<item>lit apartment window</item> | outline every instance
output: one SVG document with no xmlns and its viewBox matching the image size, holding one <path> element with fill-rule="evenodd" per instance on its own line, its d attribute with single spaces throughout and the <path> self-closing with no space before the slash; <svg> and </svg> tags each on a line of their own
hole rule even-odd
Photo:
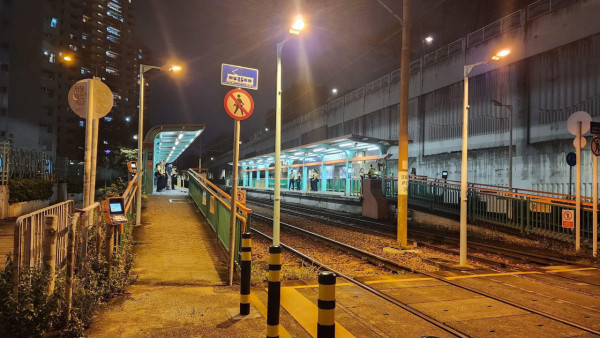
<svg viewBox="0 0 600 338">
<path fill-rule="evenodd" d="M 111 51 L 106 51 L 106 55 L 111 58 L 117 58 L 118 56 L 118 54 Z"/>
<path fill-rule="evenodd" d="M 82 38 L 83 40 L 87 40 L 88 36 L 86 34 L 82 34 Z"/>
<path fill-rule="evenodd" d="M 49 62 L 51 63 L 55 63 L 56 61 L 55 55 L 54 53 L 50 53 L 49 58 Z"/>
<path fill-rule="evenodd" d="M 58 19 L 56 18 L 51 18 L 50 25 L 50 27 L 55 28 L 56 28 L 58 23 Z"/>
<path fill-rule="evenodd" d="M 107 39 L 115 43 L 119 43 L 119 38 L 115 36 L 111 35 L 109 35 L 108 34 Z"/>
<path fill-rule="evenodd" d="M 80 127 L 84 127 L 84 121 L 79 121 L 79 125 Z"/>
<path fill-rule="evenodd" d="M 74 45 L 70 44 L 69 47 L 71 49 L 74 51 L 77 51 L 77 47 Z"/>
<path fill-rule="evenodd" d="M 120 36 L 120 30 L 117 29 L 113 27 L 108 26 L 110 27 L 107 27 L 107 31 L 111 34 L 118 36 Z"/>
<path fill-rule="evenodd" d="M 115 69 L 110 67 L 108 67 L 107 66 L 106 71 L 109 74 L 118 75 L 118 70 Z"/>
</svg>

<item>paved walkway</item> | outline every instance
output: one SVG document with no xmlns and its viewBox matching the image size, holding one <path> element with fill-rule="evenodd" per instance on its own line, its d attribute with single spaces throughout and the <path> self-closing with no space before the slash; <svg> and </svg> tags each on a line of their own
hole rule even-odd
<svg viewBox="0 0 600 338">
<path fill-rule="evenodd" d="M 151 195 L 148 208 L 143 211 L 142 225 L 134 230 L 134 238 L 137 243 L 134 250 L 135 258 L 133 272 L 139 276 L 138 281 L 127 290 L 129 294 L 112 300 L 106 308 L 98 313 L 86 336 L 119 337 L 157 336 L 184 337 L 192 336 L 215 337 L 264 337 L 266 333 L 265 319 L 259 315 L 240 320 L 236 316 L 239 309 L 239 289 L 225 286 L 227 278 L 227 262 L 221 260 L 214 233 L 187 195 L 175 192 L 165 192 Z"/>
</svg>

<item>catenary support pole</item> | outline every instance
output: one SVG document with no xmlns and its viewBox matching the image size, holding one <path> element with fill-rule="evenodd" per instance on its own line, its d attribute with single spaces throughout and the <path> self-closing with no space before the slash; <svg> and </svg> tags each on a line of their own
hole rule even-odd
<svg viewBox="0 0 600 338">
<path fill-rule="evenodd" d="M 579 252 L 580 248 L 581 234 L 581 227 L 580 229 L 581 221 L 581 153 L 582 123 L 580 120 L 578 123 L 577 145 L 576 150 L 576 216 L 575 223 L 576 221 L 575 230 L 575 235 L 576 239 L 575 248 L 576 252 Z"/>
<path fill-rule="evenodd" d="M 597 257 L 598 225 L 598 157 L 594 155 L 593 158 L 593 181 L 592 185 L 593 195 L 593 227 L 592 231 L 593 235 L 593 257 Z"/>
<path fill-rule="evenodd" d="M 409 148 L 408 131 L 408 108 L 410 72 L 409 74 L 410 50 L 409 20 L 410 8 L 410 0 L 403 0 L 403 7 L 402 38 L 401 61 L 400 93 L 399 114 L 399 135 L 398 158 L 398 180 L 397 199 L 398 203 L 397 224 L 397 240 L 400 247 L 407 247 L 407 228 L 408 206 L 408 152 Z"/>
<path fill-rule="evenodd" d="M 230 229 L 229 248 L 230 252 L 229 263 L 229 276 L 228 285 L 231 286 L 233 282 L 235 250 L 235 246 L 237 215 L 237 206 L 238 174 L 239 141 L 240 135 L 240 120 L 234 120 L 234 131 L 233 154 L 232 182 L 230 216 Z"/>
<path fill-rule="evenodd" d="M 470 70 L 466 65 L 464 71 L 464 84 L 463 107 L 463 121 L 462 140 L 461 173 L 460 212 L 460 249 L 459 266 L 467 266 L 467 188 L 467 174 L 468 133 L 468 83 L 469 79 L 468 77 Z"/>
<path fill-rule="evenodd" d="M 140 74 L 139 79 L 140 83 L 139 94 L 139 105 L 138 128 L 138 151 L 137 168 L 138 166 L 137 175 L 138 173 L 137 181 L 138 189 L 136 193 L 136 225 L 140 225 L 141 223 L 142 187 L 144 170 L 146 166 L 143 162 L 143 130 L 144 108 L 144 65 L 140 64 Z"/>
<path fill-rule="evenodd" d="M 241 261 L 241 271 L 240 294 L 240 315 L 248 315 L 250 312 L 250 293 L 251 271 L 251 233 L 246 232 L 241 235 L 241 247 L 240 251 Z"/>
</svg>

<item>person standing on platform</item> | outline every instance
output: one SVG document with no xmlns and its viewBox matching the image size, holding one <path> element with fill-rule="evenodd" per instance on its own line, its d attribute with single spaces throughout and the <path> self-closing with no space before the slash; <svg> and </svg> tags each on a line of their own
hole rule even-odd
<svg viewBox="0 0 600 338">
<path fill-rule="evenodd" d="M 318 189 L 317 185 L 318 181 L 318 174 L 316 170 L 313 170 L 310 180 L 311 184 L 311 191 L 317 191 Z"/>
<path fill-rule="evenodd" d="M 364 168 L 360 168 L 359 175 L 361 182 L 361 184 L 364 179 L 365 175 L 364 170 Z"/>
<path fill-rule="evenodd" d="M 176 190 L 177 184 L 178 175 L 177 172 L 176 167 L 172 167 L 172 174 L 171 172 L 172 178 L 172 189 L 175 190 Z"/>
<path fill-rule="evenodd" d="M 371 163 L 370 168 L 367 174 L 369 178 L 369 179 L 373 179 L 377 177 L 376 171 L 375 170 L 372 165 Z"/>
<path fill-rule="evenodd" d="M 161 161 L 157 163 L 155 175 L 157 179 L 157 192 L 161 192 L 165 189 L 166 177 L 165 169 L 164 165 L 162 161 Z"/>
<path fill-rule="evenodd" d="M 301 190 L 301 184 L 302 176 L 299 170 L 298 172 L 296 182 L 296 190 Z"/>
<path fill-rule="evenodd" d="M 166 165 L 166 189 L 168 190 L 172 189 L 172 164 L 170 163 Z"/>
<path fill-rule="evenodd" d="M 294 190 L 295 182 L 295 176 L 293 171 L 291 171 L 289 178 L 289 190 Z"/>
</svg>

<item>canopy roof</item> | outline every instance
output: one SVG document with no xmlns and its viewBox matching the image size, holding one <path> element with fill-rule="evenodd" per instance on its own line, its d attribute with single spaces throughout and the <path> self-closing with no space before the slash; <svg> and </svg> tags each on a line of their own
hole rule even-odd
<svg viewBox="0 0 600 338">
<path fill-rule="evenodd" d="M 398 145 L 398 141 L 385 140 L 362 136 L 354 135 L 347 135 L 325 140 L 284 150 L 281 151 L 281 161 L 290 163 L 297 160 L 304 162 L 320 162 L 326 157 L 342 156 L 347 157 L 352 157 L 352 151 L 364 151 L 373 155 L 380 155 L 386 152 L 390 146 Z M 269 153 L 245 159 L 239 161 L 239 166 L 254 168 L 272 163 L 274 163 L 275 153 Z"/>
<path fill-rule="evenodd" d="M 146 142 L 153 142 L 154 152 L 154 163 L 165 160 L 168 163 L 175 161 L 201 133 L 205 128 L 205 126 L 198 124 L 194 125 L 188 124 L 184 124 L 180 125 L 161 125 L 154 127 L 148 131 L 145 138 Z"/>
</svg>

